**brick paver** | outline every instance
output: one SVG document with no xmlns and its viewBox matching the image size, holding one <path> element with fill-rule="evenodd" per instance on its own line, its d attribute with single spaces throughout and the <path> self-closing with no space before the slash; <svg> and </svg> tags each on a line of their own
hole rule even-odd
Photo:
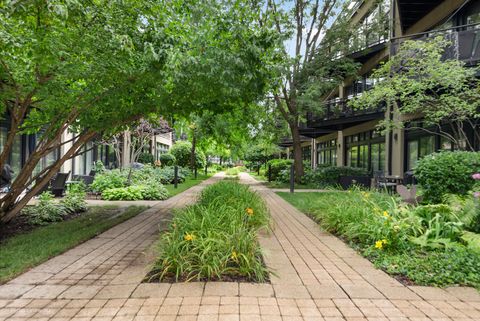
<svg viewBox="0 0 480 321">
<path fill-rule="evenodd" d="M 344 320 L 350 321 L 371 320 L 480 320 L 480 295 L 475 289 L 465 288 L 440 289 L 428 287 L 406 287 L 376 268 L 337 238 L 321 230 L 316 223 L 246 174 L 241 174 L 241 181 L 250 185 L 264 197 L 272 213 L 272 232 L 260 236 L 266 264 L 273 271 L 270 284 L 254 284 L 217 282 L 178 284 L 149 284 L 141 283 L 152 261 L 151 245 L 158 237 L 159 226 L 164 226 L 172 209 L 193 202 L 197 193 L 205 186 L 221 178 L 219 175 L 168 200 L 157 204 L 140 215 L 109 230 L 97 237 L 37 267 L 0 287 L 0 320 L 74 320 L 78 321 L 163 320 L 269 320 L 321 320 L 325 321 Z"/>
</svg>

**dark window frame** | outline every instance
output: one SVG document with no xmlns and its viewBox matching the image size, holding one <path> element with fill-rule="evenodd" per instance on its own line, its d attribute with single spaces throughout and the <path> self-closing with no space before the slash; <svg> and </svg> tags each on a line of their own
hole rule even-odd
<svg viewBox="0 0 480 321">
<path fill-rule="evenodd" d="M 384 145 L 383 152 L 385 157 L 386 143 L 386 137 L 378 134 L 375 130 L 369 130 L 367 131 L 361 132 L 353 135 L 349 135 L 344 138 L 345 146 L 345 151 L 344 165 L 349 166 L 360 168 L 364 168 L 369 171 L 373 171 L 372 156 L 372 145 Z M 360 163 L 360 146 L 366 146 L 368 150 L 367 151 L 367 167 L 362 167 Z M 350 163 L 350 166 L 348 163 L 350 153 L 350 149 L 357 146 L 356 161 L 355 167 L 353 162 Z M 385 170 L 385 159 L 383 162 L 383 168 L 378 170 Z M 378 161 L 380 161 L 381 155 L 379 152 L 379 157 Z"/>
</svg>

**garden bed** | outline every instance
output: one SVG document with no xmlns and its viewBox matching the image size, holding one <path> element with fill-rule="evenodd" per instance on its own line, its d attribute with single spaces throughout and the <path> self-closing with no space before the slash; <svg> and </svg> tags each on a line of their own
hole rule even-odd
<svg viewBox="0 0 480 321">
<path fill-rule="evenodd" d="M 478 246 L 479 235 L 468 231 L 472 213 L 468 213 L 468 202 L 454 197 L 450 204 L 443 204 L 415 206 L 400 204 L 398 199 L 384 193 L 352 190 L 346 193 L 335 192 L 317 193 L 304 193 L 292 195 L 288 193 L 277 193 L 300 210 L 309 215 L 325 229 L 339 237 L 381 269 L 395 277 L 399 281 L 407 285 L 415 284 L 419 285 L 448 286 L 459 285 L 480 288 L 480 252 Z"/>
<path fill-rule="evenodd" d="M 94 199 L 99 198 L 105 200 L 114 201 L 121 200 L 125 201 L 148 200 L 164 200 L 200 183 L 211 176 L 211 174 L 205 175 L 198 173 L 196 180 L 193 174 L 188 168 L 178 166 L 177 188 L 174 188 L 174 166 L 156 167 L 148 164 L 139 169 L 131 169 L 121 170 L 117 169 L 111 170 L 105 170 L 96 175 L 94 180 L 89 189 L 95 193 Z"/>
<path fill-rule="evenodd" d="M 155 263 L 153 268 L 146 278 L 146 282 L 222 281 L 269 282 L 269 272 L 263 260 L 262 254 L 257 238 L 259 231 L 268 229 L 270 218 L 266 205 L 261 197 L 246 186 L 233 181 L 222 181 L 207 187 L 203 190 L 196 204 L 175 211 L 173 220 L 168 230 L 162 235 L 158 246 L 159 256 Z"/>
</svg>

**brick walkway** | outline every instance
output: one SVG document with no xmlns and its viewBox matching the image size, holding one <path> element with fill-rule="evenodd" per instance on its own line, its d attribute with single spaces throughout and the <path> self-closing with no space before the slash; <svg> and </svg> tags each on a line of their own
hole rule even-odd
<svg viewBox="0 0 480 321">
<path fill-rule="evenodd" d="M 266 264 L 273 269 L 272 284 L 217 283 L 161 284 L 140 284 L 151 261 L 150 246 L 158 237 L 158 225 L 168 219 L 172 208 L 179 207 L 192 202 L 200 189 L 220 178 L 215 177 L 146 211 L 91 240 L 41 265 L 0 287 L 0 320 L 97 320 L 214 320 L 313 320 L 480 320 L 480 295 L 476 290 L 467 288 L 438 289 L 425 287 L 405 287 L 392 278 L 378 270 L 338 239 L 319 229 L 318 225 L 275 194 L 243 173 L 240 178 L 262 194 L 271 210 L 274 222 L 273 233 L 261 237 L 260 242 L 265 251 Z"/>
</svg>

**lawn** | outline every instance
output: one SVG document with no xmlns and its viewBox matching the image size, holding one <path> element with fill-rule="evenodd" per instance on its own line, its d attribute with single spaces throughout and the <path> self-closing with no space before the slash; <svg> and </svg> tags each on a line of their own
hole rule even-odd
<svg viewBox="0 0 480 321">
<path fill-rule="evenodd" d="M 480 267 L 479 234 L 468 231 L 470 218 L 461 206 L 450 204 L 421 205 L 415 206 L 401 204 L 399 200 L 385 193 L 358 191 L 351 190 L 347 192 L 303 193 L 293 194 L 281 192 L 277 194 L 313 218 L 326 230 L 342 238 L 361 254 L 373 262 L 376 267 L 385 271 L 406 284 L 442 286 L 452 286 L 459 285 L 480 288 Z"/>
<path fill-rule="evenodd" d="M 125 208 L 120 208 L 116 206 L 98 206 L 89 208 L 87 212 L 78 217 L 69 220 L 51 224 L 43 227 L 39 227 L 29 232 L 17 235 L 7 239 L 0 243 L 0 284 L 4 283 L 31 268 L 55 256 L 60 254 L 77 245 L 105 231 L 110 228 L 135 216 L 146 209 L 148 207 L 142 206 L 132 206 Z"/>
<path fill-rule="evenodd" d="M 187 177 L 183 183 L 179 184 L 178 185 L 176 189 L 173 184 L 164 185 L 168 192 L 170 197 L 174 196 L 190 188 L 199 184 L 205 180 L 213 176 L 213 174 L 209 173 L 207 175 L 198 173 L 197 178 L 196 180 L 194 177 L 195 176 Z"/>
</svg>

